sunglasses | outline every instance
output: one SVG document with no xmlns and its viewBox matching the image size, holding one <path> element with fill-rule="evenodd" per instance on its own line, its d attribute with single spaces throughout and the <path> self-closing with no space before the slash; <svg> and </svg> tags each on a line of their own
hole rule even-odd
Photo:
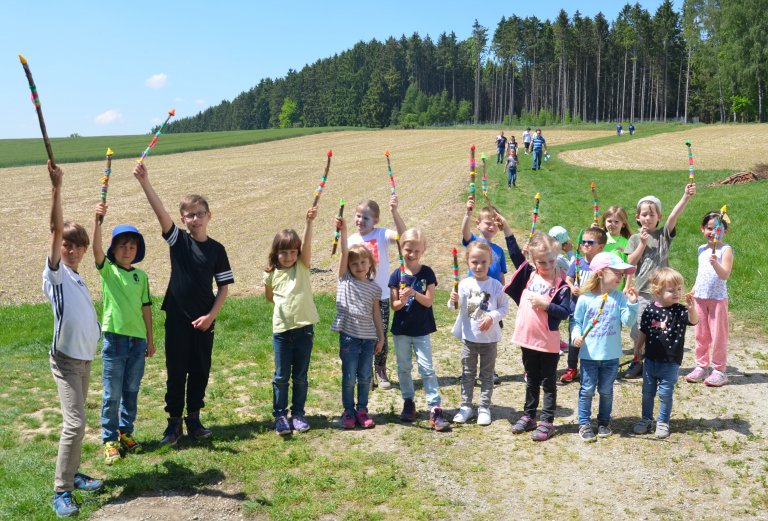
<svg viewBox="0 0 768 521">
<path fill-rule="evenodd" d="M 596 244 L 596 241 L 594 240 L 583 240 L 582 239 L 581 244 L 587 246 L 592 246 Z"/>
</svg>

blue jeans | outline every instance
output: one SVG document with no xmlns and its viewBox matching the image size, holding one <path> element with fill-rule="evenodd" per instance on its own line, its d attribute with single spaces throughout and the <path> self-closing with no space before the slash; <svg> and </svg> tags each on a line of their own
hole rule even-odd
<svg viewBox="0 0 768 521">
<path fill-rule="evenodd" d="M 438 380 L 432 362 L 431 341 L 429 335 L 415 337 L 403 335 L 393 335 L 393 339 L 396 353 L 399 383 L 403 399 L 413 399 L 415 394 L 412 376 L 412 351 L 415 352 L 419 373 L 421 375 L 427 403 L 430 408 L 441 405 Z"/>
<path fill-rule="evenodd" d="M 145 339 L 105 332 L 103 336 L 102 358 L 103 364 L 103 395 L 101 421 L 102 429 L 102 441 L 118 441 L 118 432 L 131 434 L 134 429 L 134 424 L 137 414 L 137 400 L 141 381 L 144 373 L 147 344 Z"/>
<path fill-rule="evenodd" d="M 541 168 L 542 156 L 542 154 L 543 150 L 541 149 L 537 149 L 539 150 L 534 149 L 533 152 L 533 169 L 536 170 Z"/>
<path fill-rule="evenodd" d="M 342 364 L 342 403 L 345 411 L 353 414 L 358 410 L 367 408 L 372 379 L 373 353 L 376 341 L 372 339 L 361 339 L 350 336 L 342 332 L 340 336 L 340 357 Z M 354 391 L 357 383 L 357 406 L 355 406 Z"/>
<path fill-rule="evenodd" d="M 673 401 L 673 391 L 678 378 L 679 369 L 679 365 L 673 362 L 659 362 L 646 358 L 644 362 L 643 373 L 642 400 L 642 415 L 643 419 L 653 420 L 653 413 L 656 394 L 658 393 L 660 404 L 658 422 L 669 423 L 670 419 Z"/>
<path fill-rule="evenodd" d="M 618 373 L 619 359 L 605 360 L 591 360 L 581 359 L 581 384 L 578 401 L 578 420 L 580 425 L 589 425 L 591 421 L 591 411 L 592 401 L 596 388 L 599 394 L 598 425 L 610 425 L 613 397 L 613 385 Z"/>
<path fill-rule="evenodd" d="M 273 414 L 274 418 L 287 415 L 289 383 L 290 378 L 293 382 L 293 391 L 291 405 L 291 415 L 296 416 L 303 416 L 308 387 L 308 373 L 314 337 L 313 325 L 305 326 L 278 333 L 273 333 L 273 343 L 275 370 L 273 378 Z"/>
<path fill-rule="evenodd" d="M 508 168 L 507 175 L 508 186 L 515 185 L 516 185 L 517 171 L 517 167 L 512 167 L 512 166 Z"/>
</svg>

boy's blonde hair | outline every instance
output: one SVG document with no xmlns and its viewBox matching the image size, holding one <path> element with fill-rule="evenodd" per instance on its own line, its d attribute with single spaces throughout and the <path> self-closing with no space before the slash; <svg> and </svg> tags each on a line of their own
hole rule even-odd
<svg viewBox="0 0 768 521">
<path fill-rule="evenodd" d="M 416 242 L 420 244 L 422 248 L 426 250 L 426 239 L 420 229 L 410 228 L 403 233 L 399 238 L 399 242 L 402 247 L 409 242 Z"/>
<path fill-rule="evenodd" d="M 356 212 L 361 212 L 365 210 L 365 209 L 369 209 L 374 218 L 379 219 L 380 217 L 380 207 L 375 201 L 368 199 L 362 201 L 358 204 L 356 208 Z"/>
<path fill-rule="evenodd" d="M 371 251 L 362 244 L 358 244 L 350 247 L 348 253 L 347 259 L 349 263 L 354 261 L 361 257 L 363 258 L 367 258 L 369 262 L 369 270 L 366 275 L 369 280 L 374 280 L 376 273 L 376 263 Z"/>
<path fill-rule="evenodd" d="M 490 246 L 486 242 L 479 240 L 475 240 L 468 244 L 465 255 L 465 262 L 468 262 L 469 254 L 475 250 L 479 250 L 483 251 L 488 254 L 489 258 L 489 263 L 493 263 L 493 254 Z"/>
<path fill-rule="evenodd" d="M 675 285 L 684 286 L 684 277 L 677 271 L 668 267 L 660 268 L 655 271 L 650 280 L 652 293 L 656 296 L 660 295 L 667 285 Z"/>
<path fill-rule="evenodd" d="M 497 213 L 494 207 L 490 206 L 486 206 L 481 208 L 478 214 L 478 219 L 481 220 L 488 218 L 493 219 Z"/>
<path fill-rule="evenodd" d="M 614 205 L 605 210 L 601 218 L 600 224 L 602 229 L 606 230 L 606 220 L 610 217 L 617 217 L 622 223 L 622 227 L 620 233 L 622 236 L 628 239 L 631 237 L 631 233 L 627 214 L 624 208 L 620 206 Z"/>
<path fill-rule="evenodd" d="M 72 221 L 65 221 L 63 224 L 63 239 L 77 246 L 86 248 L 90 245 L 90 240 L 87 232 L 83 226 L 76 222 Z"/>
<path fill-rule="evenodd" d="M 204 207 L 206 212 L 210 211 L 207 199 L 203 196 L 198 194 L 188 194 L 181 199 L 179 207 L 180 214 L 184 214 L 184 211 L 194 206 L 200 205 Z"/>
<path fill-rule="evenodd" d="M 593 237 L 597 244 L 601 245 L 605 245 L 607 242 L 607 234 L 604 229 L 593 226 L 585 229 L 582 234 L 582 238 L 588 234 Z"/>
</svg>

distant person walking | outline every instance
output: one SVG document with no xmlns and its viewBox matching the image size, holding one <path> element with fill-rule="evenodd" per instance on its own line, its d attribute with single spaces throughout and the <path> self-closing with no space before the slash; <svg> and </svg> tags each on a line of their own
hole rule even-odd
<svg viewBox="0 0 768 521">
<path fill-rule="evenodd" d="M 528 155 L 531 143 L 532 137 L 531 132 L 531 128 L 527 127 L 525 131 L 524 131 L 522 135 L 525 152 L 525 155 Z"/>
<path fill-rule="evenodd" d="M 629 133 L 631 136 L 634 135 L 635 131 L 635 127 L 633 123 L 630 123 L 629 128 Z"/>
<path fill-rule="evenodd" d="M 542 155 L 547 153 L 546 146 L 546 141 L 542 134 L 541 129 L 537 128 L 534 136 L 531 142 L 531 146 L 533 154 L 533 170 L 541 170 Z"/>
<path fill-rule="evenodd" d="M 504 132 L 502 130 L 496 138 L 497 152 L 497 164 L 501 164 L 504 162 L 507 142 L 507 138 L 504 136 Z"/>
<path fill-rule="evenodd" d="M 623 128 L 621 123 L 617 123 L 616 127 L 617 135 L 620 136 L 621 136 L 623 132 Z"/>
</svg>

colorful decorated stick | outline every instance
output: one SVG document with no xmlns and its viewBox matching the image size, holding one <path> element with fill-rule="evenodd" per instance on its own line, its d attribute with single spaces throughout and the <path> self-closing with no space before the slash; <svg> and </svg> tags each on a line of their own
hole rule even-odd
<svg viewBox="0 0 768 521">
<path fill-rule="evenodd" d="M 488 197 L 487 176 L 486 168 L 487 162 L 487 158 L 484 152 L 482 154 L 481 152 L 482 169 L 481 190 L 483 195 L 487 201 Z"/>
<path fill-rule="evenodd" d="M 396 196 L 396 189 L 390 162 L 390 153 L 389 149 L 385 149 L 385 153 L 387 164 L 388 172 L 391 188 L 391 194 Z"/>
<path fill-rule="evenodd" d="M 48 136 L 44 119 L 42 112 L 41 105 L 38 92 L 26 59 L 23 55 L 18 55 L 28 81 L 29 86 L 31 93 L 31 98 L 36 110 L 43 139 L 47 154 L 53 168 L 56 168 L 55 160 L 50 141 Z"/>
<path fill-rule="evenodd" d="M 475 170 L 476 166 L 475 159 L 475 151 L 476 147 L 473 143 L 470 148 L 470 173 L 469 194 L 469 198 L 475 200 Z"/>
<path fill-rule="evenodd" d="M 689 174 L 689 183 L 694 183 L 694 163 L 693 156 L 691 148 L 691 141 L 689 140 L 685 143 L 688 149 Z"/>
<path fill-rule="evenodd" d="M 579 233 L 576 241 L 577 245 L 575 255 L 575 276 L 574 278 L 576 287 L 580 287 L 580 277 L 581 257 L 582 259 L 581 250 L 581 244 L 583 236 L 584 230 L 585 229 L 581 229 Z"/>
<path fill-rule="evenodd" d="M 607 292 L 602 295 L 601 299 L 601 303 L 596 315 L 590 322 L 587 327 L 582 334 L 582 338 L 586 338 L 586 337 L 591 331 L 597 323 L 601 314 L 602 314 L 604 307 L 608 297 L 608 293 Z"/>
<path fill-rule="evenodd" d="M 456 247 L 452 248 L 453 262 L 453 290 L 458 294 L 459 278 L 459 270 L 457 254 L 458 254 Z M 454 305 L 454 309 L 458 309 L 458 301 Z"/>
<path fill-rule="evenodd" d="M 591 188 L 593 199 L 593 219 L 595 224 L 599 223 L 599 219 L 600 215 L 599 208 L 598 198 L 596 190 L 595 183 L 591 181 Z"/>
<path fill-rule="evenodd" d="M 533 211 L 532 220 L 532 224 L 531 229 L 529 235 L 529 239 L 533 237 L 535 230 L 536 224 L 538 220 L 539 212 L 540 197 L 540 193 L 537 192 L 535 196 L 535 205 Z"/>
<path fill-rule="evenodd" d="M 715 218 L 713 234 L 713 238 L 712 255 L 716 253 L 717 244 L 718 242 L 722 243 L 722 239 L 725 233 L 725 223 L 730 223 L 730 219 L 727 215 L 727 205 L 724 205 L 720 210 L 719 215 Z"/>
<path fill-rule="evenodd" d="M 325 169 L 318 186 L 315 192 L 315 197 L 312 206 L 316 207 L 321 196 L 326 183 L 329 172 L 332 154 L 332 150 L 330 148 L 327 153 L 327 161 Z"/>
<path fill-rule="evenodd" d="M 138 163 L 142 163 L 150 151 L 155 145 L 166 125 L 172 116 L 173 117 L 175 114 L 175 109 L 171 108 L 168 112 L 168 116 L 157 131 L 149 144 L 146 148 L 142 153 L 140 157 L 137 161 Z"/>
<path fill-rule="evenodd" d="M 101 187 L 100 196 L 102 203 L 106 203 L 109 181 L 111 173 L 111 165 L 113 152 L 111 148 L 108 148 L 106 154 L 107 163 L 105 169 L 104 174 L 101 179 Z M 101 214 L 99 217 L 99 222 L 102 223 L 103 221 L 103 217 Z"/>
<path fill-rule="evenodd" d="M 332 250 L 331 255 L 335 255 L 339 243 L 341 226 L 342 225 L 338 224 L 336 229 L 332 245 Z M 338 219 L 342 219 L 344 211 L 345 205 L 345 200 L 342 198 L 340 198 L 339 205 L 339 210 L 337 216 Z"/>
</svg>

